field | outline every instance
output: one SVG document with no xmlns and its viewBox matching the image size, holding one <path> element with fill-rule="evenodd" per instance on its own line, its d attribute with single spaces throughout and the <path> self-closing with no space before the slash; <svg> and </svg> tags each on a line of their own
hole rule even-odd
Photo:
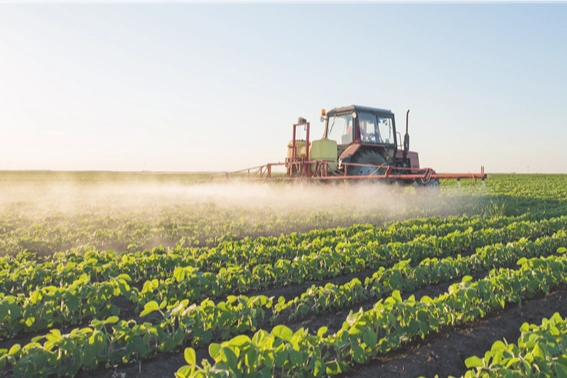
<svg viewBox="0 0 567 378">
<path fill-rule="evenodd" d="M 360 377 L 477 376 L 489 371 L 494 376 L 567 376 L 567 176 L 496 174 L 474 186 L 469 182 L 443 181 L 439 192 L 374 184 L 280 184 L 227 182 L 219 175 L 204 174 L 79 172 L 0 172 L 0 376 L 159 377 L 166 376 L 301 377 L 324 376 Z"/>
</svg>

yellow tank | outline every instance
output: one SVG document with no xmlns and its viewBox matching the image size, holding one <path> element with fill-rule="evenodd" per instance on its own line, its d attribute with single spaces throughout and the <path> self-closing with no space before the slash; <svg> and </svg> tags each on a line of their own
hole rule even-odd
<svg viewBox="0 0 567 378">
<path fill-rule="evenodd" d="M 305 157 L 306 155 L 306 141 L 304 140 L 296 140 L 296 144 L 297 152 L 298 157 Z M 286 158 L 291 158 L 293 154 L 293 140 L 288 143 L 287 153 Z"/>
<path fill-rule="evenodd" d="M 333 140 L 325 139 L 317 140 L 312 142 L 310 150 L 310 160 L 325 160 L 330 161 L 337 162 L 337 142 Z M 336 169 L 336 164 L 329 164 L 329 169 L 332 170 Z"/>
</svg>

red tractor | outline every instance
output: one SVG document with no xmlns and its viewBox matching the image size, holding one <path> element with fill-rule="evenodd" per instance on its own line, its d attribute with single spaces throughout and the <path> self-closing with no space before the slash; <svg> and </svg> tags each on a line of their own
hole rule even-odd
<svg viewBox="0 0 567 378">
<path fill-rule="evenodd" d="M 264 179 L 292 180 L 303 179 L 314 179 L 322 181 L 337 180 L 382 180 L 389 183 L 413 184 L 438 187 L 440 179 L 454 179 L 469 178 L 473 180 L 486 178 L 483 166 L 480 173 L 456 174 L 438 174 L 433 169 L 420 167 L 418 153 L 409 150 L 410 139 L 408 132 L 408 123 L 409 109 L 406 115 L 406 128 L 404 137 L 397 131 L 394 114 L 390 110 L 354 105 L 331 109 L 327 112 L 322 110 L 321 121 L 325 123 L 323 139 L 310 141 L 310 123 L 301 117 L 293 127 L 292 139 L 288 145 L 287 155 L 284 163 L 272 163 L 239 171 L 233 173 L 247 172 L 249 177 L 255 176 Z M 279 177 L 271 174 L 274 166 L 285 166 L 285 176 Z M 297 139 L 299 126 L 305 128 L 305 139 Z"/>
</svg>

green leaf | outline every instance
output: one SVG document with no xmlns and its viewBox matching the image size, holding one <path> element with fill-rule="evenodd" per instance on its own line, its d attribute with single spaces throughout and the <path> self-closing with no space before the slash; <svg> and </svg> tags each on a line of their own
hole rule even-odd
<svg viewBox="0 0 567 378">
<path fill-rule="evenodd" d="M 523 257 L 524 258 L 520 258 L 517 262 L 517 265 L 521 265 L 519 266 L 526 264 L 528 262 L 527 258 Z"/>
<path fill-rule="evenodd" d="M 174 275 L 173 273 L 174 279 L 178 282 L 180 282 L 184 280 L 185 276 L 185 271 L 183 268 L 177 267 L 174 270 Z"/>
<path fill-rule="evenodd" d="M 561 247 L 557 249 L 557 253 L 565 253 L 567 252 L 567 248 L 565 247 Z"/>
<path fill-rule="evenodd" d="M 246 350 L 244 357 L 244 361 L 246 365 L 250 368 L 254 368 L 257 366 L 258 362 L 258 353 L 256 348 L 252 347 Z"/>
<path fill-rule="evenodd" d="M 127 282 L 131 282 L 132 281 L 131 277 L 127 274 L 123 273 L 124 274 L 121 274 L 116 278 L 119 279 L 123 280 Z"/>
<path fill-rule="evenodd" d="M 82 365 L 86 366 L 90 366 L 93 361 L 94 361 L 95 357 L 94 353 L 92 353 L 91 348 L 87 346 L 88 347 L 85 347 L 83 351 L 81 351 L 80 357 L 80 361 Z"/>
<path fill-rule="evenodd" d="M 209 346 L 209 353 L 212 358 L 216 360 L 220 352 L 221 346 L 217 343 L 211 343 Z"/>
<path fill-rule="evenodd" d="M 119 317 L 117 316 L 112 316 L 110 317 L 105 320 L 105 324 L 114 324 L 118 322 L 119 321 Z"/>
<path fill-rule="evenodd" d="M 302 353 L 290 348 L 289 351 L 289 356 L 291 361 L 293 365 L 300 367 L 303 363 L 304 362 Z"/>
<path fill-rule="evenodd" d="M 194 349 L 190 347 L 189 347 L 184 350 L 184 357 L 186 362 L 191 366 L 195 366 L 196 364 L 196 353 Z"/>
<path fill-rule="evenodd" d="M 220 356 L 223 360 L 227 362 L 230 367 L 236 367 L 238 360 L 237 356 L 233 350 L 227 347 L 223 347 L 221 346 L 220 352 Z"/>
<path fill-rule="evenodd" d="M 277 368 L 281 368 L 287 360 L 288 358 L 288 353 L 287 349 L 284 349 L 282 350 L 274 352 L 276 353 L 275 364 Z"/>
<path fill-rule="evenodd" d="M 105 341 L 103 335 L 99 332 L 92 334 L 88 341 L 89 345 L 91 345 L 95 354 L 96 355 L 102 351 L 104 349 L 105 345 Z"/>
<path fill-rule="evenodd" d="M 400 303 L 402 302 L 402 298 L 399 290 L 394 290 L 391 295 L 392 298 L 396 300 L 396 302 Z"/>
<path fill-rule="evenodd" d="M 18 355 L 21 350 L 21 345 L 19 344 L 14 344 L 10 349 L 8 353 L 10 356 L 14 356 Z"/>
<path fill-rule="evenodd" d="M 420 328 L 419 326 L 420 326 L 419 322 L 414 319 L 412 319 L 410 320 L 409 329 L 410 335 L 412 336 L 417 334 Z"/>
<path fill-rule="evenodd" d="M 544 349 L 539 346 L 541 345 L 537 344 L 536 344 L 532 352 L 533 356 L 535 357 L 539 357 L 543 359 L 545 359 L 546 355 Z"/>
<path fill-rule="evenodd" d="M 251 343 L 251 339 L 248 336 L 244 335 L 238 335 L 229 341 L 229 345 L 233 345 L 239 347 L 248 343 Z"/>
<path fill-rule="evenodd" d="M 319 328 L 317 332 L 317 336 L 319 337 L 323 337 L 327 332 L 328 331 L 328 327 L 324 326 L 323 326 Z"/>
<path fill-rule="evenodd" d="M 313 364 L 313 373 L 315 377 L 320 377 L 323 375 L 324 371 L 324 361 L 320 358 L 315 358 Z"/>
<path fill-rule="evenodd" d="M 483 362 L 479 357 L 475 356 L 471 356 L 465 360 L 465 364 L 467 368 L 481 367 L 483 366 Z"/>
<path fill-rule="evenodd" d="M 508 361 L 505 366 L 506 368 L 510 368 L 513 365 L 521 361 L 518 357 L 514 357 L 509 360 Z"/>
<path fill-rule="evenodd" d="M 364 351 L 359 344 L 354 344 L 353 342 L 352 347 L 352 352 L 355 363 L 356 362 L 360 364 L 364 363 L 366 360 L 367 356 Z"/>
<path fill-rule="evenodd" d="M 147 352 L 148 347 L 141 337 L 137 335 L 133 337 L 134 350 L 142 354 L 145 354 L 146 350 Z"/>
<path fill-rule="evenodd" d="M 30 327 L 34 324 L 35 320 L 35 317 L 31 316 L 27 317 L 25 321 L 25 325 L 28 327 Z"/>
<path fill-rule="evenodd" d="M 505 350 L 507 348 L 505 343 L 499 340 L 493 344 L 491 348 L 491 352 L 494 353 L 498 351 Z"/>
<path fill-rule="evenodd" d="M 341 373 L 342 371 L 340 366 L 337 361 L 333 361 L 329 363 L 326 368 L 326 373 L 329 375 L 337 375 Z"/>
<path fill-rule="evenodd" d="M 150 301 L 144 305 L 144 309 L 140 315 L 142 317 L 146 316 L 151 313 L 156 311 L 159 310 L 159 306 L 157 302 L 155 301 Z"/>
<path fill-rule="evenodd" d="M 193 372 L 195 370 L 191 367 L 186 365 L 187 366 L 183 366 L 179 369 L 177 371 L 175 374 L 175 377 L 178 378 L 189 378 Z"/>
<path fill-rule="evenodd" d="M 372 349 L 374 349 L 377 343 L 377 335 L 373 330 L 369 329 L 368 329 L 364 332 L 363 337 L 363 341 Z"/>
<path fill-rule="evenodd" d="M 212 331 L 208 330 L 203 332 L 202 338 L 205 343 L 210 343 L 210 342 L 212 339 Z"/>
<path fill-rule="evenodd" d="M 171 351 L 177 347 L 177 344 L 176 339 L 171 337 L 172 338 L 167 338 L 167 339 L 163 345 L 163 350 L 167 352 Z"/>
<path fill-rule="evenodd" d="M 80 297 L 70 292 L 65 292 L 65 303 L 69 310 L 73 312 L 77 310 L 80 304 Z"/>
<path fill-rule="evenodd" d="M 556 362 L 554 365 L 557 377 L 560 378 L 567 378 L 567 366 L 564 365 L 559 363 L 560 362 Z"/>
<path fill-rule="evenodd" d="M 275 336 L 286 341 L 291 341 L 291 340 L 293 336 L 293 331 L 289 328 L 286 326 L 282 325 L 278 325 L 273 328 L 272 333 Z"/>
</svg>

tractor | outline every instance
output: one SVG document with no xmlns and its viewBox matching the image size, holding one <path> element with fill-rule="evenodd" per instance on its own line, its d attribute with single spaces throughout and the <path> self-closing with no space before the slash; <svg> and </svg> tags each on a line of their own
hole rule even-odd
<svg viewBox="0 0 567 378">
<path fill-rule="evenodd" d="M 406 132 L 402 141 L 401 135 L 396 129 L 395 117 L 391 110 L 353 105 L 333 109 L 328 112 L 322 110 L 321 121 L 325 123 L 325 127 L 322 142 L 327 145 L 329 150 L 333 150 L 336 144 L 336 155 L 338 162 L 338 173 L 344 173 L 348 176 L 362 176 L 385 175 L 388 171 L 388 167 L 393 167 L 389 173 L 397 176 L 407 174 L 422 175 L 427 172 L 420 170 L 418 152 L 409 151 L 409 142 L 408 125 L 409 109 L 406 115 Z M 422 185 L 439 186 L 439 178 L 401 178 L 391 180 L 404 184 L 410 184 L 416 182 Z M 311 159 L 316 161 L 319 157 L 311 154 Z"/>
<path fill-rule="evenodd" d="M 332 109 L 326 112 L 323 108 L 320 119 L 325 124 L 323 138 L 310 141 L 310 122 L 300 116 L 293 126 L 292 139 L 288 144 L 285 162 L 271 163 L 226 174 L 228 178 L 236 174 L 241 178 L 243 173 L 249 178 L 279 180 L 356 181 L 377 181 L 407 185 L 414 184 L 420 186 L 439 187 L 439 179 L 454 179 L 469 178 L 473 180 L 486 178 L 483 166 L 480 173 L 448 173 L 438 174 L 433 169 L 420 167 L 418 153 L 409 150 L 410 140 L 408 132 L 409 109 L 406 114 L 406 125 L 404 138 L 397 132 L 394 114 L 389 110 L 364 106 L 352 105 Z M 273 175 L 273 167 L 282 167 L 286 170 L 283 176 Z M 305 139 L 298 139 L 298 128 L 305 128 Z"/>
</svg>

